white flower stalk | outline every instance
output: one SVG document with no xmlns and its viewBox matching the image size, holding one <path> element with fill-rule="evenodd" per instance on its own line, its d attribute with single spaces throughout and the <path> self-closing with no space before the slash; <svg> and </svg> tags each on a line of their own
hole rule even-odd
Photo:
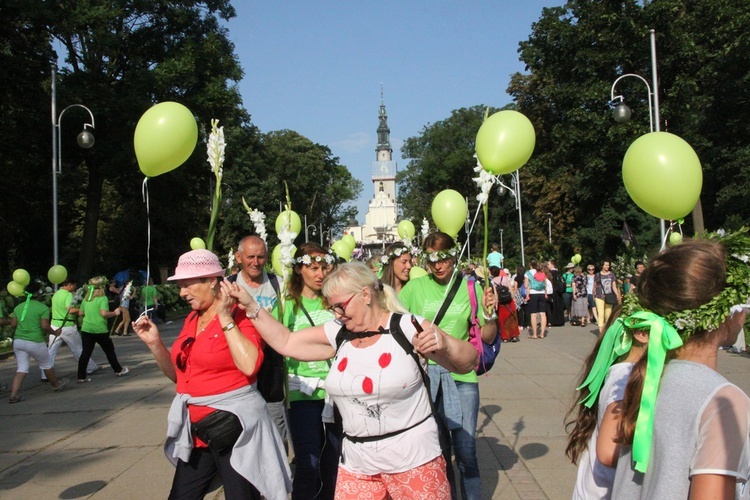
<svg viewBox="0 0 750 500">
<path fill-rule="evenodd" d="M 128 281 L 123 290 L 122 297 L 124 298 L 128 298 L 131 296 L 132 288 L 132 281 Z"/>
<path fill-rule="evenodd" d="M 429 228 L 430 230 L 429 223 L 427 219 L 428 218 L 423 218 L 421 229 L 422 241 L 424 241 L 429 235 Z"/>
<path fill-rule="evenodd" d="M 223 165 L 225 158 L 225 149 L 226 145 L 224 137 L 223 127 L 218 127 L 219 120 L 212 118 L 211 123 L 212 131 L 208 140 L 207 147 L 208 161 L 212 171 L 216 177 L 218 183 L 220 182 L 223 174 Z"/>
<path fill-rule="evenodd" d="M 265 227 L 265 214 L 257 209 L 252 209 L 247 203 L 243 196 L 242 201 L 245 209 L 254 226 L 255 231 L 258 236 L 265 242 L 267 241 L 267 235 Z"/>
<path fill-rule="evenodd" d="M 230 248 L 230 250 L 228 254 L 228 262 L 227 269 L 229 273 L 231 273 L 235 265 L 235 254 L 233 248 Z"/>
<path fill-rule="evenodd" d="M 478 177 L 471 179 L 477 184 L 480 189 L 480 194 L 476 198 L 481 205 L 487 203 L 489 197 L 489 193 L 496 181 L 495 176 L 485 170 L 484 169 L 477 158 L 477 165 L 473 170 L 478 173 Z"/>
</svg>

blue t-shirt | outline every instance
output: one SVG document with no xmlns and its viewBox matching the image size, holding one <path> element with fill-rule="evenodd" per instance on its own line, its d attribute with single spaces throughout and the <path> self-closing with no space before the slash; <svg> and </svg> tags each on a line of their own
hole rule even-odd
<svg viewBox="0 0 750 500">
<path fill-rule="evenodd" d="M 495 267 L 502 268 L 502 262 L 504 259 L 503 255 L 499 252 L 491 252 L 487 257 L 488 267 Z"/>
</svg>

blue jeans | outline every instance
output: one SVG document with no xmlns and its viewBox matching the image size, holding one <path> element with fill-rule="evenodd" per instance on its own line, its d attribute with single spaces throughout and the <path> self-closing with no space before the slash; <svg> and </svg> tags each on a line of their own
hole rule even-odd
<svg viewBox="0 0 750 500">
<path fill-rule="evenodd" d="M 455 382 L 458 391 L 462 409 L 462 428 L 449 431 L 450 437 L 442 435 L 441 444 L 446 459 L 448 478 L 451 486 L 452 498 L 457 499 L 456 481 L 453 472 L 451 457 L 451 451 L 455 456 L 460 474 L 460 488 L 463 500 L 479 500 L 481 496 L 481 485 L 476 448 L 476 433 L 479 405 L 479 396 L 478 383 L 460 382 Z M 443 402 L 440 392 L 435 405 L 439 410 Z"/>
<path fill-rule="evenodd" d="M 321 418 L 324 405 L 324 400 L 313 400 L 309 401 L 291 401 L 288 415 L 289 419 L 289 426 L 295 457 L 295 471 L 293 481 L 292 500 L 320 499 L 324 500 L 333 499 L 334 495 L 341 445 L 341 427 L 335 424 L 323 423 Z"/>
</svg>

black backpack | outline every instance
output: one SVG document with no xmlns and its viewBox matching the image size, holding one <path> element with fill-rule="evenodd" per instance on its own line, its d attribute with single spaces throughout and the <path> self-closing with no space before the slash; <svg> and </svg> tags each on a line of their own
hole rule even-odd
<svg viewBox="0 0 750 500">
<path fill-rule="evenodd" d="M 504 285 L 500 284 L 495 284 L 495 291 L 497 295 L 498 301 L 498 305 L 505 305 L 510 303 L 513 301 L 513 297 L 508 287 Z"/>
<path fill-rule="evenodd" d="M 553 271 L 553 291 L 557 294 L 561 294 L 565 293 L 567 286 L 566 281 L 564 275 L 560 275 L 559 271 Z"/>
</svg>

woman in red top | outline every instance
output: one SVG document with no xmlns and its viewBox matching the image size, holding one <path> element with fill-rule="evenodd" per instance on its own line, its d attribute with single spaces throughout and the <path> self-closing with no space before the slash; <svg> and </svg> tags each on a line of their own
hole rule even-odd
<svg viewBox="0 0 750 500">
<path fill-rule="evenodd" d="M 182 331 L 170 350 L 164 344 L 155 325 L 146 315 L 133 323 L 133 329 L 151 350 L 161 371 L 176 384 L 177 395 L 171 407 L 165 449 L 167 457 L 177 466 L 169 498 L 203 498 L 217 472 L 222 480 L 226 498 L 285 498 L 291 488 L 290 475 L 282 443 L 261 396 L 255 387 L 256 375 L 263 359 L 260 337 L 244 311 L 235 307 L 234 299 L 222 292 L 219 284 L 224 271 L 216 256 L 208 250 L 194 250 L 181 256 L 175 273 L 169 280 L 177 282 L 181 297 L 188 302 L 193 311 L 187 317 Z"/>
</svg>

